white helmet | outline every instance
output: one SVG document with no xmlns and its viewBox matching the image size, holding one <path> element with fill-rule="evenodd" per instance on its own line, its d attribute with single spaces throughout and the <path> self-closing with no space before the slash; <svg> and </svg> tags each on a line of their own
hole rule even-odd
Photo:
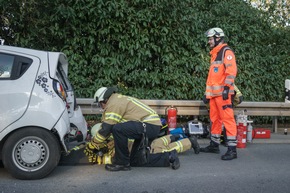
<svg viewBox="0 0 290 193">
<path fill-rule="evenodd" d="M 225 36 L 223 30 L 220 28 L 212 28 L 210 29 L 204 34 L 208 37 L 214 37 L 212 36 L 219 37 L 224 37 Z"/>
<path fill-rule="evenodd" d="M 98 123 L 94 125 L 91 129 L 91 135 L 94 136 L 95 136 L 97 132 L 101 129 L 101 123 Z"/>
<path fill-rule="evenodd" d="M 100 88 L 95 92 L 94 97 L 94 102 L 100 102 L 106 100 L 104 98 L 105 92 L 109 89 L 106 87 L 102 87 Z"/>
</svg>

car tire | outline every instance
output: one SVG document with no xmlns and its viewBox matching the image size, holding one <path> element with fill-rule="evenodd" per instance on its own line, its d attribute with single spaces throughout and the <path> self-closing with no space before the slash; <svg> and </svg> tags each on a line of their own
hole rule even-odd
<svg viewBox="0 0 290 193">
<path fill-rule="evenodd" d="M 12 176 L 18 179 L 31 180 L 44 178 L 54 170 L 58 164 L 60 159 L 60 145 L 57 137 L 47 130 L 39 128 L 34 128 L 30 127 L 21 129 L 13 133 L 6 141 L 3 147 L 3 164 L 4 166 Z"/>
</svg>

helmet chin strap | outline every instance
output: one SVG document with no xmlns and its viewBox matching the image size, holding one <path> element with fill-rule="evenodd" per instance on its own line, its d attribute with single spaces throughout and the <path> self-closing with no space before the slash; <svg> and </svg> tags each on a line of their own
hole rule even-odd
<svg viewBox="0 0 290 193">
<path fill-rule="evenodd" d="M 217 39 L 216 41 L 217 37 L 214 37 L 214 43 L 215 43 L 214 47 L 216 47 L 219 43 L 223 41 L 223 37 L 219 37 L 221 38 L 217 41 Z"/>
</svg>

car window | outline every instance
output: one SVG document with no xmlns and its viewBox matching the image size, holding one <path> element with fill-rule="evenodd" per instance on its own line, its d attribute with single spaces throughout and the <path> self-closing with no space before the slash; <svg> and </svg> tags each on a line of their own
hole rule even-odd
<svg viewBox="0 0 290 193">
<path fill-rule="evenodd" d="M 63 69 L 61 64 L 59 61 L 57 68 L 57 70 L 56 75 L 65 89 L 67 91 L 72 89 L 72 87 L 69 81 L 67 76 L 66 75 L 66 74 Z"/>
<path fill-rule="evenodd" d="M 20 56 L 7 54 L 0 53 L 0 79 L 10 79 L 14 80 L 19 78 L 23 75 L 33 62 L 32 59 Z"/>
<path fill-rule="evenodd" d="M 15 57 L 11 55 L 4 54 L 0 54 L 0 76 L 1 80 L 3 78 L 9 78 L 11 77 L 11 73 Z"/>
</svg>

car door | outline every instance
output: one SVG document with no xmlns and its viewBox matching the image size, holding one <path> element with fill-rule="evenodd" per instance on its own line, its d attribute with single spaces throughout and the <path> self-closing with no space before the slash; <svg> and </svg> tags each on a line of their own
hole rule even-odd
<svg viewBox="0 0 290 193">
<path fill-rule="evenodd" d="M 17 54 L 12 51 L 0 51 L 0 133 L 8 126 L 14 122 L 21 118 L 27 109 L 35 82 L 36 76 L 40 65 L 40 61 L 37 57 L 29 56 L 18 53 Z"/>
</svg>

